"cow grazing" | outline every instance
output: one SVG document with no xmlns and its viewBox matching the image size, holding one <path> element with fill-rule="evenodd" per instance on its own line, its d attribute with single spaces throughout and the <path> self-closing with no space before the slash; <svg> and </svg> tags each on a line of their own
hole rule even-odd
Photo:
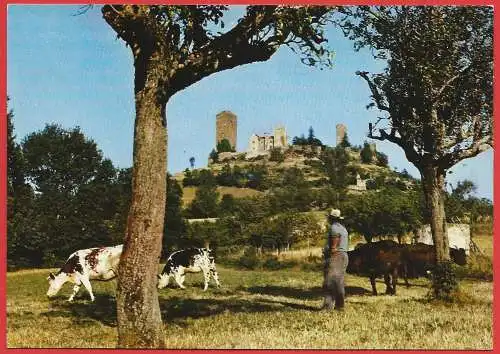
<svg viewBox="0 0 500 354">
<path fill-rule="evenodd" d="M 436 259 L 434 246 L 422 243 L 415 243 L 417 244 L 408 245 L 405 260 L 405 268 L 407 277 L 412 278 L 423 276 L 427 276 L 435 265 Z M 454 248 L 450 248 L 450 257 L 453 262 L 462 266 L 466 264 L 466 254 L 463 248 L 458 249 Z"/>
<path fill-rule="evenodd" d="M 404 255 L 404 248 L 395 242 L 390 240 L 383 240 L 383 241 L 367 243 L 353 250 L 348 252 L 349 261 L 348 263 L 347 272 L 362 275 L 368 275 L 371 283 L 373 295 L 377 295 L 376 285 L 375 281 L 378 276 L 383 276 L 386 286 L 386 294 L 395 295 L 399 268 L 403 265 Z"/>
<path fill-rule="evenodd" d="M 92 301 L 95 299 L 90 282 L 90 280 L 109 280 L 117 276 L 118 266 L 122 251 L 123 245 L 119 245 L 112 247 L 106 247 L 85 249 L 79 250 L 71 254 L 63 266 L 56 274 L 50 273 L 48 278 L 49 284 L 49 288 L 46 296 L 51 297 L 55 296 L 64 284 L 69 281 L 75 284 L 71 295 L 67 301 L 72 301 L 79 290 L 82 283 L 89 293 Z"/>
<path fill-rule="evenodd" d="M 206 291 L 211 277 L 215 280 L 218 288 L 220 285 L 212 251 L 206 248 L 189 248 L 184 250 L 180 250 L 172 253 L 168 258 L 165 266 L 161 274 L 159 276 L 158 289 L 162 289 L 168 285 L 170 277 L 173 277 L 180 288 L 185 289 L 185 286 L 183 285 L 186 273 L 190 273 L 203 272 L 204 278 L 204 291 Z"/>
</svg>

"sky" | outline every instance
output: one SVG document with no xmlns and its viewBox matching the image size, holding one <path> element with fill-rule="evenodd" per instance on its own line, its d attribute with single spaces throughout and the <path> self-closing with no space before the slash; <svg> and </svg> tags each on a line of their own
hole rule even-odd
<svg viewBox="0 0 500 354">
<path fill-rule="evenodd" d="M 133 130 L 135 114 L 133 88 L 133 64 L 131 52 L 102 18 L 99 5 L 78 16 L 79 5 L 9 5 L 7 16 L 7 93 L 10 97 L 9 109 L 13 109 L 15 133 L 19 142 L 29 133 L 41 130 L 49 123 L 56 123 L 69 130 L 78 125 L 84 134 L 95 141 L 105 157 L 111 159 L 116 167 L 124 168 L 132 166 Z M 190 166 L 189 159 L 194 156 L 196 167 L 206 167 L 209 153 L 215 146 L 215 115 L 224 110 L 230 110 L 238 116 L 237 151 L 245 151 L 248 147 L 248 139 L 253 134 L 272 133 L 275 126 L 285 125 L 290 143 L 292 137 L 308 133 L 309 126 L 313 127 L 315 135 L 325 144 L 335 145 L 336 133 L 335 126 L 339 123 L 346 124 L 349 142 L 360 146 L 367 138 L 368 122 L 375 121 L 380 112 L 365 109 L 370 100 L 370 92 L 365 81 L 354 74 L 358 70 L 380 73 L 385 63 L 374 59 L 369 50 L 354 51 L 352 42 L 344 38 L 340 31 L 329 28 L 327 34 L 330 46 L 335 51 L 334 68 L 321 70 L 304 65 L 290 49 L 283 47 L 267 62 L 250 64 L 214 74 L 175 94 L 167 104 L 168 138 L 168 171 L 174 174 Z M 477 197 L 493 198 L 493 149 L 463 161 L 451 169 L 447 182 L 454 186 L 459 180 L 470 179 L 477 185 Z M 415 167 L 407 161 L 400 147 L 387 142 L 376 141 L 377 150 L 388 155 L 390 167 L 405 170 L 418 179 L 419 174 Z M 230 19 L 226 23 L 226 29 L 234 22 Z M 229 12 L 234 16 L 241 8 Z"/>
</svg>

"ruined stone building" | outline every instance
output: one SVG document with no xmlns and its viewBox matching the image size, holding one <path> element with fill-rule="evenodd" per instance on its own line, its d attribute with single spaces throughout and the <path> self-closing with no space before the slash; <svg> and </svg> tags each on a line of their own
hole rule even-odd
<svg viewBox="0 0 500 354">
<path fill-rule="evenodd" d="M 356 184 L 354 185 L 349 185 L 346 187 L 350 190 L 357 191 L 366 191 L 367 189 L 366 184 L 366 180 L 361 179 L 361 177 L 359 173 L 356 176 Z"/>
<path fill-rule="evenodd" d="M 249 153 L 258 153 L 268 151 L 274 148 L 284 148 L 288 146 L 286 131 L 284 127 L 280 126 L 275 128 L 273 135 L 267 134 L 262 135 L 252 134 L 249 140 Z"/>
<path fill-rule="evenodd" d="M 216 115 L 216 145 L 224 139 L 227 139 L 236 152 L 237 130 L 237 116 L 233 113 L 229 111 L 222 111 Z"/>
<path fill-rule="evenodd" d="M 342 143 L 343 140 L 347 132 L 347 127 L 343 124 L 337 124 L 336 127 L 336 144 L 337 146 Z"/>
</svg>

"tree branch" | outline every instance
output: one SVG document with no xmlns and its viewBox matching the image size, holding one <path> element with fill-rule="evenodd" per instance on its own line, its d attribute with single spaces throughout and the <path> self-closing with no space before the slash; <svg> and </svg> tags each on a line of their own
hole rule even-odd
<svg viewBox="0 0 500 354">
<path fill-rule="evenodd" d="M 256 36 L 262 30 L 276 21 L 276 15 L 275 11 L 278 6 L 258 6 L 247 10 L 247 14 L 237 25 L 227 32 L 211 40 L 208 44 L 189 54 L 185 61 L 179 65 L 178 69 L 172 72 L 172 76 L 169 81 L 169 93 L 173 95 L 174 93 L 183 89 L 205 77 L 213 73 L 233 68 L 237 66 L 246 64 L 257 61 L 264 61 L 270 58 L 276 51 L 279 45 L 271 45 L 266 41 L 252 41 L 252 38 Z"/>
<path fill-rule="evenodd" d="M 368 136 L 369 138 L 382 141 L 386 140 L 393 143 L 398 145 L 403 149 L 408 160 L 417 166 L 421 163 L 421 157 L 410 143 L 397 136 L 395 131 L 396 130 L 392 129 L 390 134 L 383 130 L 384 129 L 379 129 L 380 136 L 373 135 L 373 132 L 370 126 L 370 130 Z"/>
<path fill-rule="evenodd" d="M 448 87 L 455 81 L 461 77 L 468 72 L 471 67 L 471 65 L 469 65 L 461 71 L 460 71 L 455 75 L 445 82 L 442 86 L 434 95 L 431 102 L 434 103 L 438 101 L 443 93 L 446 89 Z"/>
<path fill-rule="evenodd" d="M 390 112 L 390 110 L 388 106 L 382 101 L 384 101 L 383 97 L 378 90 L 377 86 L 375 84 L 368 76 L 369 72 L 363 71 L 364 72 L 358 71 L 356 71 L 356 75 L 357 75 L 363 78 L 367 82 L 372 93 L 372 96 L 379 110 L 383 110 L 389 112 Z"/>
<path fill-rule="evenodd" d="M 459 150 L 445 154 L 442 159 L 442 166 L 447 169 L 453 166 L 457 163 L 464 159 L 470 158 L 476 156 L 481 153 L 493 147 L 493 140 L 491 134 L 486 136 L 473 142 L 473 144 L 469 148 L 465 149 Z"/>
</svg>

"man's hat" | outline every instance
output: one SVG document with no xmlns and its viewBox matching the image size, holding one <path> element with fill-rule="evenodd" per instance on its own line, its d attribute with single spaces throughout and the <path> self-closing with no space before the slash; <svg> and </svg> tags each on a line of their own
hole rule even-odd
<svg viewBox="0 0 500 354">
<path fill-rule="evenodd" d="M 343 219 L 345 218 L 341 216 L 341 211 L 338 209 L 331 209 L 328 214 L 328 216 L 333 217 L 339 219 Z"/>
</svg>

